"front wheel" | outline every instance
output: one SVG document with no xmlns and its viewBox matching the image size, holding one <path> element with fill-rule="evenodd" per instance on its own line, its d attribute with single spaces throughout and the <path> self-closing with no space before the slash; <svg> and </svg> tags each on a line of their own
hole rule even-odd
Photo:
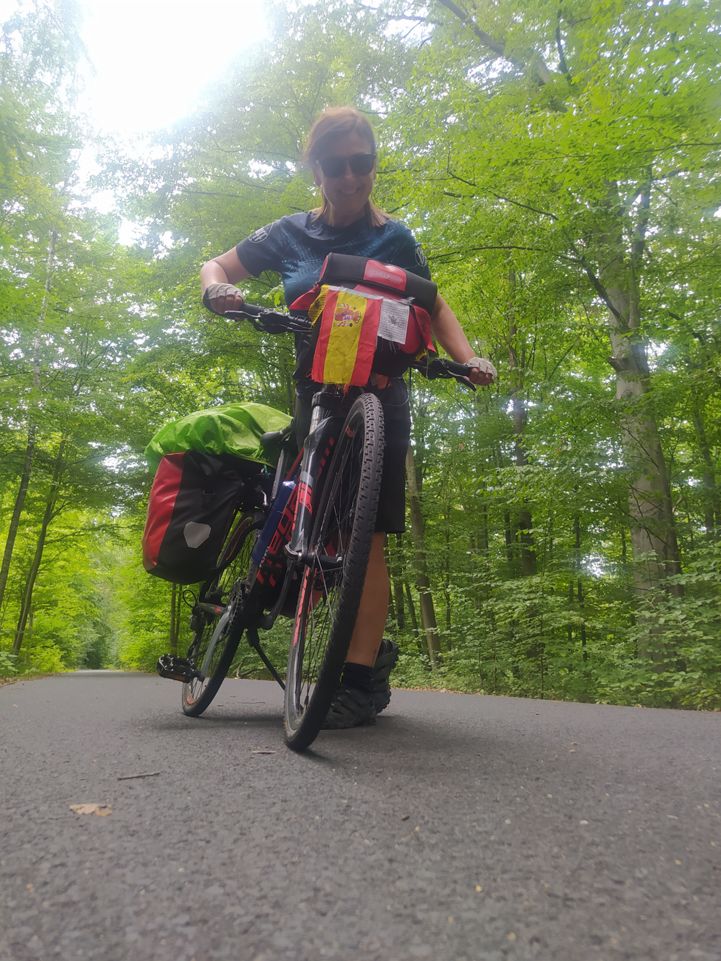
<svg viewBox="0 0 721 961">
<path fill-rule="evenodd" d="M 326 477 L 315 520 L 309 553 L 312 559 L 302 570 L 285 690 L 284 720 L 286 741 L 293 750 L 302 751 L 312 743 L 321 728 L 338 685 L 355 624 L 364 582 L 375 522 L 383 465 L 384 435 L 383 412 L 377 397 L 364 393 L 353 404 L 340 434 Z"/>
<path fill-rule="evenodd" d="M 203 587 L 199 602 L 194 610 L 192 623 L 194 634 L 188 653 L 188 659 L 201 676 L 182 685 L 182 709 L 187 716 L 197 717 L 203 713 L 213 700 L 228 672 L 240 640 L 240 631 L 231 629 L 232 618 L 229 603 L 233 585 L 249 570 L 251 553 L 261 524 L 249 515 L 240 518 L 231 531 L 220 557 L 216 577 Z"/>
</svg>

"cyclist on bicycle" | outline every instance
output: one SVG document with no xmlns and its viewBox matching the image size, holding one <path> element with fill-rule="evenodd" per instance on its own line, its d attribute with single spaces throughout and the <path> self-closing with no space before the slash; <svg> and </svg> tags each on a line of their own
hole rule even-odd
<svg viewBox="0 0 721 961">
<path fill-rule="evenodd" d="M 333 252 L 372 258 L 430 279 L 430 271 L 421 247 L 403 224 L 390 218 L 373 203 L 371 194 L 376 174 L 376 144 L 373 130 L 364 116 L 352 107 L 325 109 L 311 129 L 305 155 L 321 194 L 321 207 L 306 213 L 290 215 L 263 227 L 235 247 L 203 265 L 201 279 L 204 306 L 218 314 L 241 308 L 245 298 L 235 284 L 269 269 L 281 275 L 288 305 L 312 287 L 318 278 L 325 257 Z M 403 379 L 373 374 L 367 388 L 377 394 L 384 411 L 386 443 L 377 519 L 359 611 L 339 689 L 333 701 L 325 724 L 326 728 L 346 728 L 370 723 L 389 700 L 388 676 L 397 656 L 397 647 L 382 639 L 388 612 L 389 580 L 384 553 L 386 534 L 405 531 L 405 458 L 411 432 L 407 390 Z M 454 360 L 471 366 L 470 380 L 479 385 L 490 385 L 497 374 L 491 362 L 476 356 L 452 310 L 439 295 L 431 318 L 433 336 Z M 320 387 L 309 379 L 309 369 L 298 369 L 295 419 L 301 440 L 309 428 L 312 396 Z M 376 661 L 384 666 L 373 675 Z"/>
</svg>

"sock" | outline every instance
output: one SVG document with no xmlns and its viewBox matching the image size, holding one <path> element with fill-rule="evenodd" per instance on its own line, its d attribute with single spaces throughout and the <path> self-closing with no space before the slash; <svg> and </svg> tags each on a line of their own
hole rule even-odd
<svg viewBox="0 0 721 961">
<path fill-rule="evenodd" d="M 349 687 L 354 688 L 369 694 L 372 694 L 372 686 L 373 668 L 356 663 L 346 662 L 344 666 L 341 683 Z"/>
</svg>

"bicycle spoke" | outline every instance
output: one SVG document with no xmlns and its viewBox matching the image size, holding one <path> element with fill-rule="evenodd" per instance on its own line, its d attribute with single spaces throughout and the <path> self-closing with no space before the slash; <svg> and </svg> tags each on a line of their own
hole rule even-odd
<svg viewBox="0 0 721 961">
<path fill-rule="evenodd" d="M 321 727 L 341 675 L 342 667 L 352 636 L 365 577 L 365 571 L 374 528 L 378 493 L 382 471 L 383 435 L 382 411 L 376 397 L 365 394 L 355 401 L 338 440 L 318 508 L 312 546 L 314 561 L 305 569 L 296 614 L 295 639 L 290 651 L 285 706 L 286 740 L 294 750 L 303 750 L 312 742 Z"/>
</svg>

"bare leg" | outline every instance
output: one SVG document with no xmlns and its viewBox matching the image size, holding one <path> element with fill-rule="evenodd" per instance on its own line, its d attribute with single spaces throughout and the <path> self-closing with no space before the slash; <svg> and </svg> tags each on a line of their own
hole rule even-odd
<svg viewBox="0 0 721 961">
<path fill-rule="evenodd" d="M 384 549 L 386 537 L 385 533 L 375 533 L 373 537 L 365 581 L 354 631 L 346 658 L 348 662 L 360 664 L 370 667 L 374 665 L 383 635 L 387 617 L 389 597 L 389 579 L 385 559 Z"/>
</svg>

